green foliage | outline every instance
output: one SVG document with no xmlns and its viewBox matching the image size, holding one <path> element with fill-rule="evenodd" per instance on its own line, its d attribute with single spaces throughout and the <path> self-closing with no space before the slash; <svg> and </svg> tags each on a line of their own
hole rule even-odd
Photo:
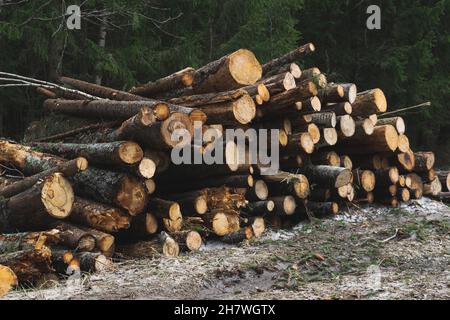
<svg viewBox="0 0 450 320">
<path fill-rule="evenodd" d="M 188 66 L 197 67 L 242 47 L 253 50 L 262 63 L 281 55 L 303 43 L 313 42 L 317 49 L 315 54 L 300 62 L 303 68 L 317 66 L 333 81 L 357 82 L 360 91 L 377 86 L 387 93 L 390 109 L 407 106 L 431 100 L 433 107 L 408 113 L 408 135 L 415 146 L 439 146 L 450 139 L 450 113 L 447 109 L 450 93 L 450 21 L 449 16 L 450 0 L 401 0 L 395 1 L 349 0 L 342 1 L 328 0 L 163 0 L 146 1 L 142 0 L 70 1 L 74 4 L 83 2 L 82 13 L 82 30 L 67 30 L 61 15 L 65 10 L 64 2 L 39 0 L 22 2 L 14 6 L 0 7 L 0 44 L 1 52 L 0 69 L 43 79 L 51 79 L 59 70 L 63 74 L 90 81 L 101 74 L 104 84 L 125 89 L 137 83 L 153 80 Z M 19 137 L 30 121 L 39 116 L 42 102 L 31 89 L 9 89 L 0 89 L 0 105 L 3 118 L 0 134 Z M 382 30 L 367 30 L 366 25 L 366 8 L 372 4 L 380 5 L 382 13 Z M 101 17 L 96 16 L 101 9 L 110 12 L 107 19 L 106 49 L 98 46 Z"/>
</svg>

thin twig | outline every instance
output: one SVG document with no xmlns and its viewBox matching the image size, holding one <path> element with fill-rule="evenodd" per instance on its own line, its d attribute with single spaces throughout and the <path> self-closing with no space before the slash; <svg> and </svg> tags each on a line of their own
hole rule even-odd
<svg viewBox="0 0 450 320">
<path fill-rule="evenodd" d="M 393 114 L 398 113 L 405 111 L 422 107 L 431 106 L 431 102 L 427 102 L 413 106 L 400 109 L 384 113 L 379 116 L 380 117 L 385 117 L 385 116 Z"/>
</svg>

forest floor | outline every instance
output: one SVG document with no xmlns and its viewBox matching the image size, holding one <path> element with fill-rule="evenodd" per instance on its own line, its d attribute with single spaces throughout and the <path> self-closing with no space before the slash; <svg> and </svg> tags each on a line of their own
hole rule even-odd
<svg viewBox="0 0 450 320">
<path fill-rule="evenodd" d="M 450 208 L 441 203 L 424 198 L 418 201 L 413 201 L 396 209 L 373 206 L 352 209 L 334 218 L 299 225 L 290 230 L 269 231 L 263 238 L 236 246 L 209 243 L 198 253 L 184 254 L 177 258 L 159 258 L 115 263 L 114 270 L 84 277 L 82 282 L 60 283 L 50 289 L 21 289 L 10 293 L 5 299 L 450 299 Z"/>
</svg>

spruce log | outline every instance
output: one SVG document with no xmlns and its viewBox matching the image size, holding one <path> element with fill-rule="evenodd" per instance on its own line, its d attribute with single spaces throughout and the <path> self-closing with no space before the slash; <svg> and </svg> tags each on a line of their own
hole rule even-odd
<svg viewBox="0 0 450 320">
<path fill-rule="evenodd" d="M 46 111 L 81 117 L 121 120 L 126 120 L 136 115 L 144 107 L 149 107 L 159 120 L 167 119 L 171 111 L 167 103 L 156 101 L 117 101 L 104 99 L 100 100 L 73 100 L 47 99 L 44 103 L 44 108 Z"/>
<path fill-rule="evenodd" d="M 17 277 L 13 271 L 8 267 L 6 266 L 0 265 L 0 298 L 1 298 L 7 294 L 12 288 L 18 285 L 18 281 Z"/>
<path fill-rule="evenodd" d="M 372 114 L 384 113 L 387 109 L 387 103 L 386 98 L 382 90 L 377 88 L 378 89 L 374 89 L 358 93 L 356 98 L 352 106 L 353 112 L 352 110 L 352 115 L 366 117 Z"/>
<path fill-rule="evenodd" d="M 344 137 L 352 137 L 355 133 L 356 128 L 356 124 L 353 118 L 349 115 L 345 115 L 337 117 L 338 126 L 340 134 Z"/>
<path fill-rule="evenodd" d="M 322 103 L 333 103 L 342 102 L 344 99 L 345 91 L 344 93 L 344 88 L 338 84 L 328 84 L 325 88 L 321 89 L 318 94 L 320 98 Z"/>
<path fill-rule="evenodd" d="M 415 160 L 414 171 L 419 172 L 427 171 L 433 168 L 435 161 L 435 156 L 433 152 L 418 152 L 414 153 Z"/>
<path fill-rule="evenodd" d="M 262 77 L 262 69 L 260 64 L 253 53 L 251 51 L 244 49 L 240 49 L 228 55 L 208 64 L 201 68 L 196 70 L 192 86 L 196 93 L 219 92 L 240 88 L 240 87 L 256 83 Z"/>
<path fill-rule="evenodd" d="M 296 61 L 302 58 L 306 55 L 315 51 L 315 47 L 312 43 L 308 43 L 286 54 L 281 57 L 271 60 L 262 66 L 262 73 L 265 75 L 283 66 Z"/>
<path fill-rule="evenodd" d="M 402 117 L 393 117 L 391 118 L 386 118 L 378 119 L 376 123 L 377 126 L 384 125 L 390 125 L 394 126 L 399 134 L 404 134 L 406 128 L 405 123 Z"/>
<path fill-rule="evenodd" d="M 309 132 L 302 132 L 300 133 L 296 133 L 288 137 L 288 143 L 285 147 L 280 150 L 283 154 L 296 154 L 301 153 L 312 154 L 314 150 L 314 142 Z"/>
<path fill-rule="evenodd" d="M 173 201 L 169 201 L 157 198 L 153 198 L 149 200 L 148 206 L 150 211 L 158 220 L 162 221 L 162 224 L 167 232 L 173 232 L 180 231 L 182 227 L 183 222 L 183 218 L 180 206 L 179 204 Z"/>
<path fill-rule="evenodd" d="M 70 183 L 59 173 L 55 173 L 38 181 L 33 187 L 6 200 L 2 208 L 3 215 L 1 218 L 2 222 L 0 225 L 4 230 L 36 230 L 47 227 L 48 222 L 54 219 L 63 219 L 68 217 L 72 210 L 74 199 L 74 194 Z"/>
<path fill-rule="evenodd" d="M 353 136 L 351 137 L 360 138 L 367 136 L 372 135 L 375 127 L 370 119 L 365 119 L 361 120 L 357 120 L 355 123 L 355 132 Z"/>
<path fill-rule="evenodd" d="M 357 95 L 357 87 L 355 84 L 351 83 L 340 83 L 342 84 L 338 84 L 342 87 L 344 91 L 344 101 L 349 103 L 352 104 L 355 102 Z"/>
<path fill-rule="evenodd" d="M 141 241 L 134 244 L 123 245 L 118 248 L 118 252 L 127 257 L 132 258 L 153 258 L 162 255 L 168 257 L 178 257 L 180 250 L 179 246 L 176 241 L 165 232 L 161 232 L 156 239 L 154 239 L 147 241 Z"/>
<path fill-rule="evenodd" d="M 137 86 L 130 89 L 130 93 L 146 97 L 150 97 L 163 94 L 164 93 L 184 88 L 189 87 L 193 84 L 195 72 L 195 69 L 189 67 L 182 70 L 176 72 L 170 75 L 152 82 L 142 85 Z"/>
<path fill-rule="evenodd" d="M 376 177 L 374 173 L 372 171 L 368 170 L 354 169 L 356 170 L 353 170 L 354 183 L 360 187 L 362 189 L 367 192 L 371 192 L 375 189 L 376 181 Z"/>
<path fill-rule="evenodd" d="M 33 143 L 32 147 L 42 152 L 58 155 L 69 159 L 73 159 L 80 156 L 85 157 L 90 163 L 102 165 L 131 165 L 136 164 L 143 159 L 143 151 L 137 143 L 129 141 L 115 141 L 117 142 L 105 143 L 86 144 L 68 143 Z"/>
<path fill-rule="evenodd" d="M 8 198 L 25 191 L 30 188 L 40 180 L 44 179 L 49 176 L 57 172 L 61 173 L 66 177 L 70 177 L 74 175 L 79 172 L 86 170 L 88 166 L 88 161 L 84 158 L 80 157 L 63 163 L 57 166 L 21 180 L 18 180 L 6 186 L 0 188 L 0 196 L 3 197 Z"/>
<path fill-rule="evenodd" d="M 329 103 L 322 106 L 322 110 L 325 111 L 333 111 L 338 116 L 348 115 L 352 114 L 352 105 L 348 102 L 342 102 L 340 103 Z"/>
<path fill-rule="evenodd" d="M 329 128 L 335 128 L 337 123 L 337 118 L 335 113 L 333 112 L 322 112 L 320 113 L 316 113 L 312 114 L 312 122 L 319 126 Z"/>
<path fill-rule="evenodd" d="M 118 208 L 113 207 L 86 199 L 85 199 L 76 196 L 71 216 L 70 214 L 69 220 L 75 223 L 102 231 L 107 232 L 117 232 L 120 230 L 129 229 L 131 217 Z"/>
<path fill-rule="evenodd" d="M 89 169 L 76 175 L 72 179 L 74 188 L 79 195 L 88 198 L 110 205 L 116 205 L 120 208 L 125 209 L 132 216 L 139 214 L 144 210 L 147 200 L 147 192 L 142 182 L 138 179 L 130 175 L 94 168 Z"/>
<path fill-rule="evenodd" d="M 303 120 L 311 119 L 308 121 L 311 122 L 312 120 L 312 114 L 313 114 L 322 110 L 322 105 L 320 99 L 316 96 L 310 98 L 295 102 L 295 107 L 294 114 L 296 114 L 300 113 L 302 116 L 309 115 L 309 117 L 303 117 Z"/>
<path fill-rule="evenodd" d="M 274 208 L 272 214 L 274 214 L 282 216 L 289 216 L 294 214 L 297 206 L 296 203 L 295 198 L 292 196 L 281 196 L 277 197 L 272 197 L 268 199 L 274 203 Z"/>
<path fill-rule="evenodd" d="M 324 147 L 336 145 L 336 144 L 338 140 L 338 133 L 336 129 L 334 128 L 324 128 L 321 134 L 321 138 L 317 144 L 315 144 L 316 149 L 317 148 L 322 148 Z"/>
<path fill-rule="evenodd" d="M 290 72 L 295 79 L 299 79 L 300 78 L 302 74 L 302 70 L 301 69 L 297 63 L 289 63 L 277 68 L 273 68 L 273 70 L 264 74 L 264 78 L 268 78 L 275 75 L 286 72 Z"/>
<path fill-rule="evenodd" d="M 351 170 L 345 168 L 329 166 L 321 165 L 316 166 L 310 165 L 311 166 L 306 166 L 299 169 L 301 173 L 305 174 L 311 184 L 316 184 L 322 187 L 329 188 L 338 188 L 342 186 L 346 185 L 350 183 L 352 179 L 352 174 Z"/>
</svg>

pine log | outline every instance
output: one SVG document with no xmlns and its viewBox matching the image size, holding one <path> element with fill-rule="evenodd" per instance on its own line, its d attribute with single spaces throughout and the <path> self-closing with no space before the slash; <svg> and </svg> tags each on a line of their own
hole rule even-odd
<svg viewBox="0 0 450 320">
<path fill-rule="evenodd" d="M 399 117 L 393 117 L 391 118 L 386 118 L 378 119 L 376 123 L 377 126 L 384 125 L 390 125 L 394 126 L 399 134 L 403 134 L 405 133 L 405 129 L 406 127 L 403 118 Z"/>
<path fill-rule="evenodd" d="M 274 214 L 282 216 L 289 216 L 294 214 L 297 206 L 296 203 L 295 198 L 292 196 L 281 196 L 277 197 L 273 197 L 268 199 L 274 203 L 274 208 L 272 214 Z"/>
<path fill-rule="evenodd" d="M 313 121 L 312 120 L 312 114 L 313 114 L 322 110 L 322 105 L 320 100 L 317 96 L 313 96 L 313 97 L 299 101 L 295 102 L 295 104 L 294 115 L 298 115 L 300 113 L 302 116 L 309 115 L 309 117 L 303 117 L 303 120 L 307 121 L 306 120 L 310 119 L 309 122 Z"/>
<path fill-rule="evenodd" d="M 372 171 L 368 170 L 354 169 L 356 170 L 353 170 L 354 183 L 362 189 L 367 192 L 371 192 L 375 189 L 376 181 L 376 176 Z"/>
<path fill-rule="evenodd" d="M 419 172 L 427 171 L 433 168 L 435 161 L 435 156 L 433 152 L 418 152 L 414 153 L 415 160 L 414 171 Z"/>
<path fill-rule="evenodd" d="M 134 244 L 123 245 L 118 248 L 118 252 L 129 258 L 153 258 L 162 255 L 168 257 L 178 257 L 180 250 L 179 246 L 176 241 L 165 232 L 161 232 L 161 234 L 155 239 L 147 241 L 141 241 Z"/>
<path fill-rule="evenodd" d="M 33 285 L 44 274 L 52 273 L 53 271 L 51 264 L 51 250 L 45 246 L 40 249 L 31 249 L 8 253 L 0 256 L 0 265 L 10 268 L 17 277 L 18 283 L 25 285 Z"/>
<path fill-rule="evenodd" d="M 237 90 L 242 90 L 248 93 L 255 101 L 258 105 L 262 105 L 265 102 L 269 101 L 271 96 L 271 94 L 266 85 L 261 81 L 260 81 L 256 83 L 255 84 L 243 87 Z"/>
<path fill-rule="evenodd" d="M 342 186 L 346 185 L 350 183 L 352 179 L 352 174 L 351 170 L 339 167 L 336 167 L 320 165 L 316 166 L 310 165 L 311 166 L 306 166 L 299 169 L 300 172 L 306 175 L 308 179 L 311 184 L 316 184 L 322 187 L 329 188 L 338 188 Z"/>
<path fill-rule="evenodd" d="M 74 175 L 79 172 L 86 170 L 88 166 L 88 161 L 84 158 L 80 157 L 70 161 L 64 162 L 57 166 L 21 180 L 18 180 L 5 186 L 3 184 L 0 188 L 0 197 L 8 198 L 25 191 L 30 188 L 40 180 L 44 179 L 49 176 L 57 172 L 61 173 L 66 177 L 70 177 Z"/>
<path fill-rule="evenodd" d="M 173 201 L 169 201 L 157 198 L 153 198 L 149 200 L 148 206 L 150 211 L 158 220 L 162 221 L 162 224 L 167 232 L 173 232 L 180 231 L 182 227 L 183 222 L 183 218 L 180 206 L 179 204 Z"/>
<path fill-rule="evenodd" d="M 284 72 L 286 73 L 281 73 L 265 79 L 260 82 L 265 85 L 266 88 L 270 95 L 271 96 L 296 88 L 296 84 L 295 77 L 289 72 Z M 266 102 L 270 100 L 265 101 Z"/>
<path fill-rule="evenodd" d="M 74 199 L 74 194 L 70 183 L 59 173 L 55 173 L 38 181 L 33 187 L 6 200 L 2 207 L 2 214 L 0 226 L 5 230 L 36 230 L 46 227 L 49 221 L 53 219 L 63 219 L 68 217 L 72 210 Z"/>
<path fill-rule="evenodd" d="M 177 194 L 165 195 L 166 198 L 172 201 L 176 201 L 176 202 L 180 207 L 182 214 L 188 216 L 193 216 L 205 214 L 208 210 L 208 189 L 202 189 L 204 190 L 189 191 L 182 193 Z"/>
<path fill-rule="evenodd" d="M 125 210 L 132 216 L 139 214 L 144 210 L 147 200 L 147 192 L 142 182 L 138 179 L 126 174 L 94 168 L 89 169 L 76 175 L 72 179 L 74 188 L 79 195 L 88 198 L 110 205 L 115 205 Z"/>
<path fill-rule="evenodd" d="M 262 66 L 262 73 L 265 75 L 272 71 L 290 63 L 292 63 L 302 58 L 306 55 L 315 51 L 315 47 L 312 43 L 308 43 L 288 53 L 281 57 L 271 60 Z"/>
<path fill-rule="evenodd" d="M 0 162 L 11 164 L 22 172 L 27 175 L 33 175 L 52 168 L 59 165 L 61 165 L 67 160 L 54 156 L 34 151 L 29 147 L 14 143 L 4 140 L 0 140 Z"/>
<path fill-rule="evenodd" d="M 142 85 L 137 86 L 130 89 L 130 93 L 146 97 L 150 97 L 175 90 L 184 88 L 189 87 L 193 84 L 195 72 L 196 71 L 192 68 L 189 67 L 182 70 L 176 72 L 170 75 L 152 82 Z"/>
<path fill-rule="evenodd" d="M 335 128 L 337 123 L 337 118 L 335 113 L 333 112 L 322 112 L 320 113 L 316 113 L 312 114 L 312 122 L 321 127 L 331 128 Z"/>
<path fill-rule="evenodd" d="M 280 149 L 283 154 L 296 154 L 301 153 L 312 154 L 314 150 L 314 142 L 309 132 L 303 132 L 301 133 L 296 133 L 288 137 L 288 143 L 285 148 Z"/>
<path fill-rule="evenodd" d="M 58 155 L 69 159 L 73 159 L 80 156 L 85 157 L 90 163 L 104 165 L 131 165 L 136 164 L 143 159 L 143 151 L 138 144 L 130 141 L 116 141 L 118 142 L 90 144 L 64 143 L 33 143 L 32 147 L 42 152 Z"/>
<path fill-rule="evenodd" d="M 0 298 L 1 298 L 7 294 L 12 288 L 18 285 L 18 279 L 14 272 L 10 268 L 6 266 L 0 265 Z"/>
<path fill-rule="evenodd" d="M 338 150 L 345 151 L 349 154 L 364 154 L 378 152 L 391 152 L 396 150 L 398 146 L 398 135 L 394 127 L 387 125 L 383 126 L 379 126 L 375 127 L 373 134 L 369 136 L 361 137 L 354 137 L 338 142 Z"/>
<path fill-rule="evenodd" d="M 150 108 L 158 120 L 162 120 L 167 119 L 171 111 L 167 103 L 156 101 L 130 101 L 98 100 L 71 100 L 49 99 L 44 102 L 44 108 L 46 111 L 81 117 L 121 120 L 126 120 L 136 115 L 144 107 Z"/>
<path fill-rule="evenodd" d="M 290 72 L 295 79 L 299 79 L 300 78 L 302 74 L 302 70 L 301 69 L 297 63 L 290 63 L 282 65 L 278 68 L 273 68 L 272 71 L 268 72 L 264 74 L 264 78 L 268 78 L 275 75 L 286 72 Z"/>
<path fill-rule="evenodd" d="M 65 84 L 75 88 L 86 93 L 99 97 L 106 99 L 122 101 L 135 101 L 144 100 L 140 96 L 126 92 L 103 86 L 95 84 L 72 78 L 66 77 L 60 77 L 60 81 Z M 85 101 L 85 98 L 80 99 Z M 71 98 L 65 97 L 67 99 Z"/>
<path fill-rule="evenodd" d="M 239 214 L 228 212 L 220 211 L 218 212 L 213 212 L 205 214 L 202 218 L 204 221 L 206 227 L 213 232 L 218 236 L 224 236 L 231 233 L 238 231 L 240 228 L 240 223 Z"/>
<path fill-rule="evenodd" d="M 129 229 L 131 217 L 126 214 L 120 209 L 86 199 L 84 199 L 76 196 L 71 216 L 70 214 L 69 220 L 75 223 L 109 233 L 117 232 L 120 230 Z"/>
<path fill-rule="evenodd" d="M 355 84 L 351 83 L 340 83 L 342 84 L 338 84 L 342 87 L 344 91 L 344 101 L 349 103 L 352 104 L 355 102 L 357 95 L 357 87 Z"/>
<path fill-rule="evenodd" d="M 153 214 L 149 212 L 144 213 L 132 218 L 130 228 L 121 232 L 121 233 L 118 235 L 127 239 L 145 239 L 152 235 L 156 234 L 160 228 L 159 229 L 160 224 L 158 222 L 158 218 Z"/>
<path fill-rule="evenodd" d="M 301 174 L 295 174 L 287 172 L 280 171 L 276 174 L 263 176 L 261 178 L 265 181 L 269 189 L 271 194 L 285 195 L 288 194 L 294 195 L 300 199 L 305 199 L 308 197 L 310 189 L 310 185 L 307 177 Z"/>
<path fill-rule="evenodd" d="M 372 114 L 384 113 L 387 109 L 387 103 L 386 98 L 382 90 L 377 88 L 378 89 L 374 89 L 358 93 L 356 98 L 352 106 L 353 112 L 352 110 L 352 115 L 365 117 Z"/>
<path fill-rule="evenodd" d="M 244 86 L 256 83 L 262 77 L 262 69 L 254 54 L 250 51 L 245 49 L 241 49 L 208 64 L 201 68 L 196 70 L 192 86 L 196 93 L 219 92 L 235 89 Z"/>
<path fill-rule="evenodd" d="M 317 148 L 321 148 L 329 146 L 335 146 L 338 140 L 338 133 L 336 129 L 334 128 L 324 128 L 321 134 L 321 138 L 317 144 L 315 144 L 316 149 Z"/>
<path fill-rule="evenodd" d="M 196 231 L 190 230 L 184 230 L 182 231 L 174 232 L 170 233 L 170 235 L 178 244 L 181 251 L 190 251 L 192 252 L 197 251 L 201 248 L 202 244 L 202 238 L 200 234 Z"/>
<path fill-rule="evenodd" d="M 315 67 L 304 70 L 302 73 L 302 75 L 298 81 L 302 81 L 309 80 L 314 82 L 318 88 L 324 88 L 326 87 L 328 83 L 327 79 L 325 75 L 321 73 L 320 69 L 316 67 Z"/>
<path fill-rule="evenodd" d="M 352 114 L 352 109 L 353 111 L 352 105 L 348 102 L 343 102 L 339 103 L 328 103 L 324 105 L 322 105 L 322 110 L 325 111 L 332 111 L 338 116 L 348 115 Z"/>
<path fill-rule="evenodd" d="M 358 138 L 362 138 L 366 136 L 372 135 L 375 127 L 370 119 L 365 119 L 361 120 L 357 120 L 355 123 L 355 132 L 353 136 L 352 137 Z"/>
</svg>

